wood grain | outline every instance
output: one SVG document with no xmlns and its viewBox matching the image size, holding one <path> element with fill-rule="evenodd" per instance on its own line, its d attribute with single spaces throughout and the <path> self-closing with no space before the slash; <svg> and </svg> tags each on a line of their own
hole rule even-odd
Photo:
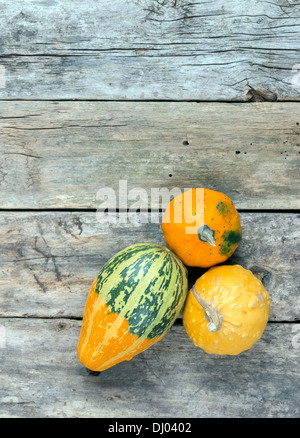
<svg viewBox="0 0 300 438">
<path fill-rule="evenodd" d="M 149 99 L 238 101 L 257 100 L 299 100 L 299 90 L 298 69 L 293 73 L 293 67 L 299 63 L 298 39 L 300 10 L 298 0 L 286 0 L 237 2 L 233 0 L 208 2 L 192 2 L 188 0 L 140 0 L 130 2 L 126 0 L 108 1 L 73 0 L 48 2 L 37 0 L 18 2 L 10 0 L 0 5 L 1 64 L 6 70 L 6 84 L 0 91 L 0 97 L 10 99 L 77 99 L 140 100 Z"/>
<path fill-rule="evenodd" d="M 115 225 L 98 222 L 96 213 L 32 212 L 0 212 L 0 238 L 2 249 L 0 256 L 0 316 L 11 317 L 55 317 L 82 318 L 85 303 L 91 284 L 101 268 L 114 254 L 127 246 L 137 243 L 148 242 L 164 244 L 160 223 L 151 223 L 151 216 L 148 217 L 148 223 L 142 223 L 141 217 L 127 219 L 124 213 L 119 215 Z M 243 231 L 242 242 L 228 263 L 237 263 L 250 270 L 261 279 L 271 298 L 270 321 L 293 321 L 300 320 L 299 292 L 299 243 L 300 239 L 299 214 L 261 213 L 241 213 L 241 220 Z M 204 270 L 195 268 L 189 268 L 189 282 L 191 287 Z"/>
<path fill-rule="evenodd" d="M 209 355 L 194 346 L 181 325 L 175 325 L 162 340 L 128 362 L 121 363 L 96 376 L 91 374 L 78 360 L 76 350 L 81 322 L 62 319 L 53 320 L 24 318 L 4 319 L 0 320 L 6 342 L 6 348 L 0 348 L 1 365 L 0 390 L 0 417 L 87 417 L 110 418 L 120 417 L 135 418 L 149 418 L 164 417 L 168 418 L 239 417 L 300 417 L 299 380 L 299 328 L 297 324 L 268 324 L 262 338 L 249 350 L 235 357 Z"/>
<path fill-rule="evenodd" d="M 298 187 L 300 183 L 299 163 L 300 155 L 300 103 L 263 103 L 247 104 L 139 102 L 2 102 L 0 109 L 0 206 L 7 209 L 94 208 L 101 207 L 103 199 L 97 198 L 98 191 L 105 186 L 113 189 L 117 197 L 107 204 L 112 208 L 129 209 L 137 198 L 134 189 L 141 188 L 147 197 L 142 207 L 154 209 L 165 208 L 167 202 L 160 196 L 152 196 L 152 189 L 182 190 L 192 187 L 206 187 L 226 193 L 239 209 L 296 209 L 300 207 Z M 127 188 L 123 193 L 119 188 L 120 180 L 126 180 Z"/>
<path fill-rule="evenodd" d="M 0 210 L 0 230 L 0 417 L 95 417 L 99 418 L 178 417 L 299 417 L 299 324 L 300 318 L 299 289 L 299 215 L 294 212 L 299 209 L 300 107 L 299 51 L 298 42 L 300 7 L 296 0 L 191 2 L 187 0 L 90 1 L 86 0 L 30 0 L 23 2 L 8 1 L 0 3 Z M 241 212 L 243 240 L 228 263 L 240 263 L 261 279 L 271 298 L 270 319 L 263 336 L 252 349 L 236 357 L 211 356 L 194 347 L 178 320 L 164 339 L 129 362 L 122 363 L 97 376 L 92 374 L 78 361 L 76 349 L 85 302 L 93 280 L 105 262 L 118 251 L 134 243 L 149 241 L 164 244 L 160 223 L 167 200 L 151 197 L 152 189 L 183 189 L 203 186 L 226 193 L 240 210 L 257 210 L 257 213 Z M 95 210 L 102 204 L 99 189 L 109 186 L 116 194 L 116 205 L 111 200 L 107 207 L 120 209 L 115 224 L 99 222 Z M 146 197 L 141 217 L 128 216 L 126 210 L 134 203 L 137 187 L 145 191 Z M 204 270 L 189 267 L 190 287 Z M 120 193 L 119 180 L 127 181 L 127 192 Z"/>
</svg>

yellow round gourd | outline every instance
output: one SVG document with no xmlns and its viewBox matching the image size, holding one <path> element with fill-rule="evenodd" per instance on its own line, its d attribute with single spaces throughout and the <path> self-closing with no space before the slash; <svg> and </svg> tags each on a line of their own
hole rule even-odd
<svg viewBox="0 0 300 438">
<path fill-rule="evenodd" d="M 256 341 L 261 337 L 268 321 L 270 305 L 270 301 L 268 293 L 263 286 L 260 280 L 255 277 L 252 272 L 239 265 L 224 265 L 210 268 L 207 272 L 198 279 L 193 287 L 189 292 L 182 315 L 185 329 L 194 344 L 210 354 L 227 355 L 236 355 L 251 348 Z"/>
</svg>

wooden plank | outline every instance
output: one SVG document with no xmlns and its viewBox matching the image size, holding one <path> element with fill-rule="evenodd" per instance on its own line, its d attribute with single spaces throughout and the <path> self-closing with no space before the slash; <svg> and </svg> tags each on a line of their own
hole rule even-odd
<svg viewBox="0 0 300 438">
<path fill-rule="evenodd" d="M 280 0 L 268 1 L 248 0 L 246 4 L 232 0 L 207 2 L 141 0 L 130 2 L 126 0 L 93 2 L 86 0 L 43 2 L 36 0 L 17 2 L 10 0 L 0 5 L 1 55 L 1 64 L 6 70 L 6 83 L 0 90 L 0 97 L 12 99 L 146 99 L 247 101 L 252 98 L 275 100 L 299 99 L 298 71 L 295 66 L 299 63 L 298 39 L 300 10 L 298 0 Z"/>
<path fill-rule="evenodd" d="M 300 207 L 298 188 L 300 183 L 299 163 L 300 125 L 300 103 L 265 103 L 247 104 L 138 102 L 2 102 L 0 108 L 0 204 L 2 208 L 40 209 L 59 208 L 98 208 L 102 202 L 97 197 L 98 190 L 106 186 L 113 189 L 120 202 L 112 200 L 109 207 L 130 207 L 136 198 L 133 189 L 142 188 L 147 196 L 143 206 L 150 209 L 163 208 L 167 205 L 162 197 L 152 196 L 152 189 L 182 190 L 192 187 L 206 187 L 226 193 L 239 209 L 296 209 Z M 123 192 L 119 190 L 120 180 L 126 181 L 127 187 Z"/>
<path fill-rule="evenodd" d="M 175 325 L 162 340 L 128 362 L 121 363 L 96 376 L 91 374 L 78 360 L 76 350 L 81 322 L 63 319 L 53 320 L 15 318 L 0 320 L 2 332 L 5 336 L 6 348 L 0 348 L 1 365 L 0 408 L 0 417 L 92 417 L 109 418 L 122 417 L 133 418 L 144 417 L 148 418 L 163 417 L 169 418 L 238 417 L 300 417 L 299 380 L 299 324 L 268 324 L 262 338 L 249 350 L 237 356 L 210 356 L 194 346 L 181 325 Z"/>
<path fill-rule="evenodd" d="M 118 217 L 116 225 L 99 223 L 95 213 L 74 213 L 54 212 L 36 213 L 14 212 L 0 212 L 0 239 L 2 247 L 0 258 L 0 316 L 63 317 L 81 318 L 86 300 L 91 284 L 101 268 L 114 254 L 127 246 L 137 243 L 150 242 L 165 244 L 160 223 L 151 223 L 150 216 L 147 223 L 142 223 L 140 218 L 128 220 L 123 213 Z M 299 242 L 300 238 L 299 215 L 295 214 L 263 213 L 241 213 L 241 220 L 243 231 L 242 241 L 235 253 L 228 263 L 237 263 L 254 272 L 263 282 L 271 297 L 270 321 L 294 321 L 300 319 L 299 287 Z M 197 268 L 189 268 L 189 286 L 205 271 Z"/>
</svg>

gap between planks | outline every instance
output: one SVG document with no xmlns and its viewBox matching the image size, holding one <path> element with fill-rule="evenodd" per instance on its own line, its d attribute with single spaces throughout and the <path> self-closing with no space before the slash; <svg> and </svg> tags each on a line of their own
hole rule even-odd
<svg viewBox="0 0 300 438">
<path fill-rule="evenodd" d="M 16 212 L 31 213 L 29 212 L 36 213 L 40 212 L 43 213 L 51 212 L 82 213 L 96 213 L 97 209 L 65 208 L 50 208 L 42 209 L 38 208 L 34 209 L 14 208 L 0 208 L 0 212 Z M 257 210 L 253 209 L 249 209 L 237 208 L 238 213 L 275 213 L 283 213 L 300 214 L 300 209 L 259 209 Z M 141 209 L 137 212 L 144 213 L 164 213 L 165 209 Z M 128 213 L 131 211 L 128 209 L 115 209 L 114 212 L 123 214 L 124 213 Z"/>
</svg>

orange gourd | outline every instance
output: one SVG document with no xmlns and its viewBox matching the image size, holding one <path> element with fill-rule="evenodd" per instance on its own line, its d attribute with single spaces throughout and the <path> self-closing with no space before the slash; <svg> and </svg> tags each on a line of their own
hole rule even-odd
<svg viewBox="0 0 300 438">
<path fill-rule="evenodd" d="M 211 268 L 197 280 L 195 284 L 188 294 L 182 316 L 185 329 L 194 344 L 210 354 L 229 355 L 236 355 L 251 348 L 256 341 L 261 337 L 268 321 L 270 302 L 268 293 L 263 286 L 260 280 L 255 277 L 252 272 L 239 265 L 224 265 Z"/>
<path fill-rule="evenodd" d="M 222 193 L 208 189 L 202 188 L 193 188 L 175 197 L 167 206 L 162 222 L 162 228 L 166 244 L 183 262 L 186 266 L 210 267 L 225 261 L 231 256 L 241 241 L 242 230 L 238 213 L 229 197 Z"/>
</svg>

